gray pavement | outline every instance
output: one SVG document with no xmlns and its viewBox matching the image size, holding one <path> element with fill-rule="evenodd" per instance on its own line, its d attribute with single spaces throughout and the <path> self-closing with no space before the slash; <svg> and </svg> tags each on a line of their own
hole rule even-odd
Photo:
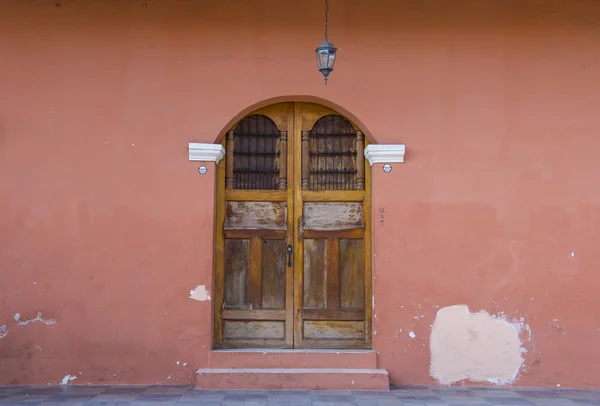
<svg viewBox="0 0 600 406">
<path fill-rule="evenodd" d="M 47 387 L 0 387 L 0 405 L 61 405 L 70 406 L 83 405 L 90 406 L 103 405 L 160 406 L 183 405 L 221 406 L 232 405 L 275 406 L 329 406 L 396 405 L 466 405 L 470 406 L 483 405 L 591 405 L 600 406 L 600 390 L 590 389 L 542 389 L 442 387 L 393 389 L 389 392 L 329 391 L 209 391 L 194 390 L 192 386 L 74 386 L 60 387 L 51 386 Z"/>
</svg>

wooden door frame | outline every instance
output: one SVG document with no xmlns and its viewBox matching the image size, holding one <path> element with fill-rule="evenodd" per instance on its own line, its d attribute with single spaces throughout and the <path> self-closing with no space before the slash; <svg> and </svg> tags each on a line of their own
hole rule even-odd
<svg viewBox="0 0 600 406">
<path fill-rule="evenodd" d="M 213 290 L 213 300 L 212 318 L 213 322 L 212 349 L 220 349 L 217 344 L 223 342 L 222 319 L 223 293 L 225 270 L 225 245 L 223 228 L 225 217 L 226 194 L 225 185 L 226 155 L 217 166 L 216 179 L 214 235 L 215 245 L 214 249 Z M 372 200 L 371 165 L 365 165 L 365 191 L 335 191 L 329 192 L 333 198 L 337 194 L 346 196 L 353 195 L 357 198 L 362 195 L 364 211 L 364 243 L 363 247 L 365 291 L 364 304 L 365 349 L 372 349 L 373 300 L 372 255 Z M 291 242 L 294 248 L 294 266 L 286 268 L 286 297 L 285 319 L 293 322 L 286 322 L 286 347 L 293 348 L 295 343 L 302 343 L 302 338 L 299 329 L 294 327 L 300 322 L 299 314 L 302 304 L 302 292 L 294 292 L 294 286 L 302 286 L 302 264 L 297 259 L 302 257 L 302 244 L 298 244 L 298 232 L 301 218 L 295 215 L 295 210 L 288 209 L 288 224 L 292 224 Z M 318 103 L 308 102 L 282 102 L 288 104 L 287 118 L 285 123 L 288 131 L 287 156 L 293 155 L 293 159 L 287 159 L 287 201 L 293 202 L 294 207 L 301 206 L 303 201 L 301 191 L 296 185 L 301 185 L 301 171 L 294 168 L 302 168 L 302 154 L 293 152 L 302 150 L 301 139 L 301 104 L 311 104 L 318 105 L 334 113 L 347 118 L 336 110 Z M 272 119 L 278 126 L 282 125 L 282 120 L 272 116 L 270 107 L 280 103 L 275 103 L 247 113 L 244 117 L 253 114 L 263 114 Z M 218 142 L 226 148 L 226 134 Z M 356 130 L 360 129 L 355 123 L 348 119 Z M 368 139 L 364 137 L 364 148 L 368 146 Z"/>
</svg>

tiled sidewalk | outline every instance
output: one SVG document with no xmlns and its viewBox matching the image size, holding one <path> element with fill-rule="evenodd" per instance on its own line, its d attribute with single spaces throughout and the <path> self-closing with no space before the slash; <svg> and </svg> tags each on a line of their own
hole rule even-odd
<svg viewBox="0 0 600 406">
<path fill-rule="evenodd" d="M 161 406 L 182 405 L 222 406 L 229 405 L 278 406 L 288 405 L 307 406 L 394 405 L 581 405 L 591 405 L 600 406 L 600 390 L 552 389 L 507 389 L 485 388 L 422 388 L 396 389 L 389 392 L 306 391 L 198 391 L 188 386 L 104 386 L 100 387 L 82 386 L 71 386 L 67 387 L 0 387 L 0 405 L 63 405 L 67 406 L 124 405 L 140 406 L 145 405 Z"/>
</svg>

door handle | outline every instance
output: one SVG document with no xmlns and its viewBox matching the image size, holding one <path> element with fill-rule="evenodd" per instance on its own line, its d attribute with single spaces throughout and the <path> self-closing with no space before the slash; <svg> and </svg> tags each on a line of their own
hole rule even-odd
<svg viewBox="0 0 600 406">
<path fill-rule="evenodd" d="M 292 266 L 292 257 L 293 249 L 291 244 L 290 244 L 287 246 L 288 262 L 287 266 L 290 267 Z"/>
</svg>

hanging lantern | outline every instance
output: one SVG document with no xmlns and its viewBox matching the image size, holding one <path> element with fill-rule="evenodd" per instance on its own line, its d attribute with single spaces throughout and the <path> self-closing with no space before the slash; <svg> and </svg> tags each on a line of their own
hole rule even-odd
<svg viewBox="0 0 600 406">
<path fill-rule="evenodd" d="M 333 70 L 334 65 L 336 57 L 336 53 L 337 49 L 332 43 L 325 39 L 319 46 L 316 50 L 317 56 L 317 61 L 320 72 L 323 74 L 326 85 L 328 76 Z"/>
<path fill-rule="evenodd" d="M 318 46 L 316 50 L 317 60 L 319 71 L 324 75 L 325 84 L 327 84 L 327 80 L 329 75 L 333 70 L 336 57 L 336 53 L 337 49 L 332 43 L 328 41 L 328 13 L 329 5 L 328 0 L 326 0 L 325 30 L 324 41 Z"/>
</svg>

